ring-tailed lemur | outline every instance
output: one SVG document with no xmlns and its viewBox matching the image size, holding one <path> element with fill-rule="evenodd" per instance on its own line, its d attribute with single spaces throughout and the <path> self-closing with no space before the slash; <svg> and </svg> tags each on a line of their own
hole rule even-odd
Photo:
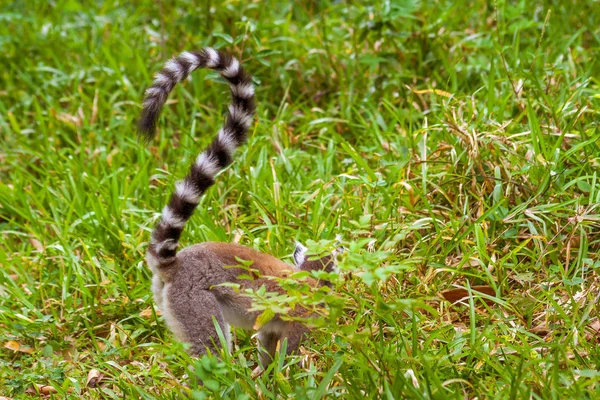
<svg viewBox="0 0 600 400">
<path fill-rule="evenodd" d="M 174 86 L 188 77 L 192 71 L 204 67 L 218 71 L 230 84 L 232 101 L 224 124 L 213 141 L 196 159 L 184 180 L 178 182 L 168 204 L 162 211 L 162 218 L 153 231 L 146 259 L 153 273 L 153 291 L 155 299 L 169 327 L 180 340 L 189 344 L 193 355 L 202 355 L 209 349 L 214 353 L 219 342 L 213 320 L 213 316 L 225 334 L 230 347 L 229 324 L 247 329 L 253 329 L 258 313 L 249 311 L 251 299 L 237 295 L 231 288 L 219 285 L 225 283 L 235 283 L 244 288 L 258 289 L 264 284 L 268 291 L 281 291 L 275 281 L 267 276 L 285 277 L 297 270 L 324 270 L 331 273 L 335 267 L 334 254 L 316 260 L 308 259 L 305 246 L 297 245 L 294 252 L 295 268 L 269 255 L 235 244 L 208 242 L 194 245 L 177 252 L 178 242 L 184 226 L 199 203 L 201 195 L 213 184 L 216 174 L 231 163 L 235 149 L 245 142 L 255 112 L 254 87 L 250 76 L 244 70 L 237 59 L 221 51 L 206 48 L 198 52 L 186 52 L 167 62 L 162 71 L 157 74 L 151 87 L 146 90 L 138 131 L 149 140 L 153 137 L 160 112 Z M 298 322 L 284 321 L 277 315 L 258 330 L 258 336 L 263 349 L 260 354 L 261 365 L 265 367 L 272 359 L 279 341 L 288 338 L 288 354 L 296 350 L 308 329 Z M 238 278 L 242 274 L 247 275 L 249 269 L 233 267 L 240 265 L 239 259 L 251 262 L 250 268 L 258 272 L 254 280 Z M 292 312 L 292 316 L 302 316 L 303 311 L 299 309 Z M 328 283 L 311 281 L 315 285 Z"/>
</svg>

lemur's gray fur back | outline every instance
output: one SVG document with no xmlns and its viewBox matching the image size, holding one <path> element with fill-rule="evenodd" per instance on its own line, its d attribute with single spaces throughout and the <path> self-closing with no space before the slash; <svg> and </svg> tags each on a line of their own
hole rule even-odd
<svg viewBox="0 0 600 400">
<path fill-rule="evenodd" d="M 179 238 L 185 225 L 199 203 L 200 197 L 214 182 L 215 175 L 231 163 L 233 154 L 237 147 L 244 143 L 255 112 L 254 87 L 250 76 L 244 70 L 237 59 L 226 53 L 209 48 L 205 48 L 197 52 L 184 52 L 166 63 L 162 71 L 156 74 L 152 86 L 146 90 L 142 111 L 138 126 L 140 134 L 148 140 L 154 136 L 158 118 L 169 94 L 177 83 L 187 78 L 190 73 L 199 68 L 208 68 L 218 71 L 230 84 L 232 100 L 224 125 L 210 145 L 198 156 L 184 180 L 177 182 L 175 191 L 172 195 L 168 204 L 163 210 L 161 219 L 154 229 L 147 256 L 148 264 L 153 268 L 160 268 L 168 266 L 175 262 Z"/>
</svg>

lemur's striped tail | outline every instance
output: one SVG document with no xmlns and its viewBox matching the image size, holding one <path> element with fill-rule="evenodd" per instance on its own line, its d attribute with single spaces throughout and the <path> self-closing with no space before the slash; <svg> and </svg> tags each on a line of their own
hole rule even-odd
<svg viewBox="0 0 600 400">
<path fill-rule="evenodd" d="M 168 265 L 174 262 L 179 239 L 184 226 L 193 213 L 199 202 L 201 196 L 214 182 L 215 175 L 232 162 L 233 153 L 237 147 L 244 143 L 255 112 L 254 87 L 250 76 L 244 70 L 237 59 L 226 53 L 209 48 L 205 48 L 198 52 L 185 52 L 167 62 L 163 70 L 156 75 L 153 84 L 146 92 L 139 124 L 139 133 L 149 139 L 153 137 L 160 112 L 174 86 L 186 78 L 194 70 L 204 67 L 218 71 L 230 84 L 232 100 L 224 125 L 219 131 L 217 136 L 207 148 L 198 156 L 184 180 L 177 182 L 175 191 L 172 195 L 168 204 L 162 211 L 162 218 L 153 231 L 147 257 L 148 264 L 154 268 Z"/>
</svg>

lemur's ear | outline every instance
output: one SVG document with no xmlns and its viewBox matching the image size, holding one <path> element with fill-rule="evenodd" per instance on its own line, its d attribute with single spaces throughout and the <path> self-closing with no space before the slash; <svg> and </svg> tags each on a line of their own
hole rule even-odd
<svg viewBox="0 0 600 400">
<path fill-rule="evenodd" d="M 296 247 L 294 251 L 293 256 L 296 266 L 299 267 L 303 264 L 306 258 L 306 254 L 307 248 L 303 245 L 297 241 L 296 246 Z"/>
</svg>

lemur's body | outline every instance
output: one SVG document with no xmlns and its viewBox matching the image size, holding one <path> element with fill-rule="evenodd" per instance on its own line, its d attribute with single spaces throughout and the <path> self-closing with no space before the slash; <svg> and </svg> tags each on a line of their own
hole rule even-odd
<svg viewBox="0 0 600 400">
<path fill-rule="evenodd" d="M 200 197 L 214 182 L 215 175 L 231 163 L 235 149 L 245 141 L 255 112 L 254 89 L 251 79 L 236 59 L 225 53 L 209 48 L 196 52 L 185 52 L 167 63 L 162 71 L 156 75 L 153 84 L 146 92 L 138 130 L 149 139 L 153 137 L 159 114 L 175 84 L 185 79 L 193 70 L 204 67 L 216 70 L 231 84 L 232 101 L 224 126 L 212 142 L 197 158 L 184 180 L 177 183 L 168 205 L 163 210 L 161 219 L 154 229 L 146 260 L 153 273 L 153 293 L 169 327 L 180 340 L 190 344 L 192 355 L 202 355 L 208 348 L 214 353 L 219 341 L 213 321 L 214 316 L 229 341 L 229 324 L 247 329 L 253 329 L 258 313 L 249 311 L 250 299 L 239 295 L 231 288 L 219 285 L 223 283 L 237 283 L 243 288 L 257 289 L 264 284 L 268 291 L 280 291 L 274 280 L 265 278 L 269 276 L 286 277 L 297 269 L 274 257 L 236 244 L 208 242 L 194 245 L 177 252 L 179 238 L 184 226 L 200 201 Z M 288 352 L 295 351 L 308 329 L 296 322 L 285 321 L 276 316 L 259 330 L 259 339 L 265 352 L 261 353 L 261 363 L 264 367 L 271 359 L 280 340 L 288 339 Z M 304 270 L 324 269 L 330 272 L 335 265 L 331 256 L 312 261 L 305 258 L 305 248 L 299 244 L 294 253 L 297 268 Z M 250 269 L 258 271 L 256 280 L 240 279 L 241 274 L 248 274 L 248 268 L 231 267 L 241 264 L 237 259 L 251 261 Z"/>
</svg>

